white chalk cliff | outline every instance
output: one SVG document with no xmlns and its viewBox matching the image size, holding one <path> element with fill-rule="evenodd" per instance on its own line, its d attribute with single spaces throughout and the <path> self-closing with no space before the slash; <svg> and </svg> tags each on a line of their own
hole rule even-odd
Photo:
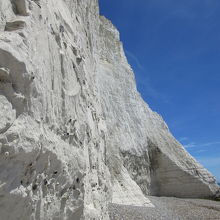
<svg viewBox="0 0 220 220">
<path fill-rule="evenodd" d="M 118 32 L 110 21 L 99 15 L 98 0 L 0 0 L 0 158 L 0 220 L 51 220 L 108 219 L 108 204 L 112 202 L 124 204 L 143 205 L 153 206 L 145 196 L 150 195 L 186 197 L 213 197 L 218 189 L 214 177 L 188 154 L 181 145 L 172 135 L 162 118 L 156 113 L 152 111 L 142 99 L 136 88 L 134 74 L 126 59 Z"/>
</svg>

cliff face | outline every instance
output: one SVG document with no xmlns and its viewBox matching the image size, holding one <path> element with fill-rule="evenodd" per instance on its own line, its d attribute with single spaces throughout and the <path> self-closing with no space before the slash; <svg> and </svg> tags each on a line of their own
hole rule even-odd
<svg viewBox="0 0 220 220">
<path fill-rule="evenodd" d="M 209 197 L 215 192 L 216 188 L 215 179 L 199 164 L 186 152 L 179 142 L 175 140 L 162 118 L 156 113 L 152 111 L 149 107 L 142 99 L 137 91 L 133 72 L 128 64 L 120 42 L 118 33 L 109 21 L 102 17 L 100 31 L 103 41 L 101 48 L 101 57 L 99 66 L 98 85 L 100 90 L 102 107 L 106 117 L 108 140 L 107 144 L 108 148 L 108 154 L 109 167 L 115 183 L 126 181 L 123 177 L 127 173 L 139 186 L 144 194 L 183 197 Z M 124 191 L 127 188 L 124 186 L 114 190 Z"/>
<path fill-rule="evenodd" d="M 126 59 L 119 38 L 119 33 L 107 19 L 99 16 L 98 4 L 97 0 L 86 0 L 82 1 L 72 0 L 5 0 L 0 2 L 0 157 L 0 215 L 2 220 L 29 219 L 108 219 L 108 203 L 112 201 L 117 203 L 143 205 L 149 203 L 144 195 L 159 195 L 189 197 L 209 197 L 215 194 L 217 187 L 214 177 L 195 161 L 171 135 L 165 123 L 160 116 L 152 111 L 142 99 L 136 89 L 134 75 Z"/>
</svg>

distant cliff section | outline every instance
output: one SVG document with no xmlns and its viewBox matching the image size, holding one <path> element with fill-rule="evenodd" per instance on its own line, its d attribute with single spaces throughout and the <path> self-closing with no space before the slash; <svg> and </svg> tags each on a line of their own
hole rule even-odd
<svg viewBox="0 0 220 220">
<path fill-rule="evenodd" d="M 137 92 L 134 74 L 126 59 L 118 32 L 109 20 L 99 15 L 98 0 L 5 0 L 0 2 L 0 160 L 0 212 L 1 220 L 9 220 L 20 219 L 24 220 L 85 219 L 109 220 L 108 205 L 111 201 L 120 204 L 146 205 L 148 195 L 209 198 L 215 196 L 218 189 L 215 178 L 186 152 L 179 142 L 174 139 L 162 118 L 156 113 L 152 111 Z"/>
</svg>

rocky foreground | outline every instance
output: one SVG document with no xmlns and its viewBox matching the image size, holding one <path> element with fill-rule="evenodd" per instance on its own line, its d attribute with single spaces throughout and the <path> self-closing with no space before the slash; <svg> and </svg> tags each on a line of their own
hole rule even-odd
<svg viewBox="0 0 220 220">
<path fill-rule="evenodd" d="M 109 207 L 110 213 L 110 219 L 113 220 L 220 220 L 220 202 L 216 201 L 207 200 L 201 199 L 183 199 L 163 197 L 153 197 L 148 197 L 155 207 L 128 206 L 115 204 L 111 204 Z"/>
</svg>

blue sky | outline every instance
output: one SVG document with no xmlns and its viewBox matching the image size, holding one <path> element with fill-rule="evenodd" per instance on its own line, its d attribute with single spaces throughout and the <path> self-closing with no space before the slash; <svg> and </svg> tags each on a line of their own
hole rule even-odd
<svg viewBox="0 0 220 220">
<path fill-rule="evenodd" d="M 174 136 L 185 146 L 188 151 L 220 180 L 220 12 L 220 0 L 214 0 L 104 0 L 100 0 L 100 8 L 101 14 L 109 18 L 120 31 L 121 37 L 127 57 L 134 70 L 136 78 L 138 89 L 144 99 L 150 106 L 155 111 L 162 115 Z"/>
</svg>

